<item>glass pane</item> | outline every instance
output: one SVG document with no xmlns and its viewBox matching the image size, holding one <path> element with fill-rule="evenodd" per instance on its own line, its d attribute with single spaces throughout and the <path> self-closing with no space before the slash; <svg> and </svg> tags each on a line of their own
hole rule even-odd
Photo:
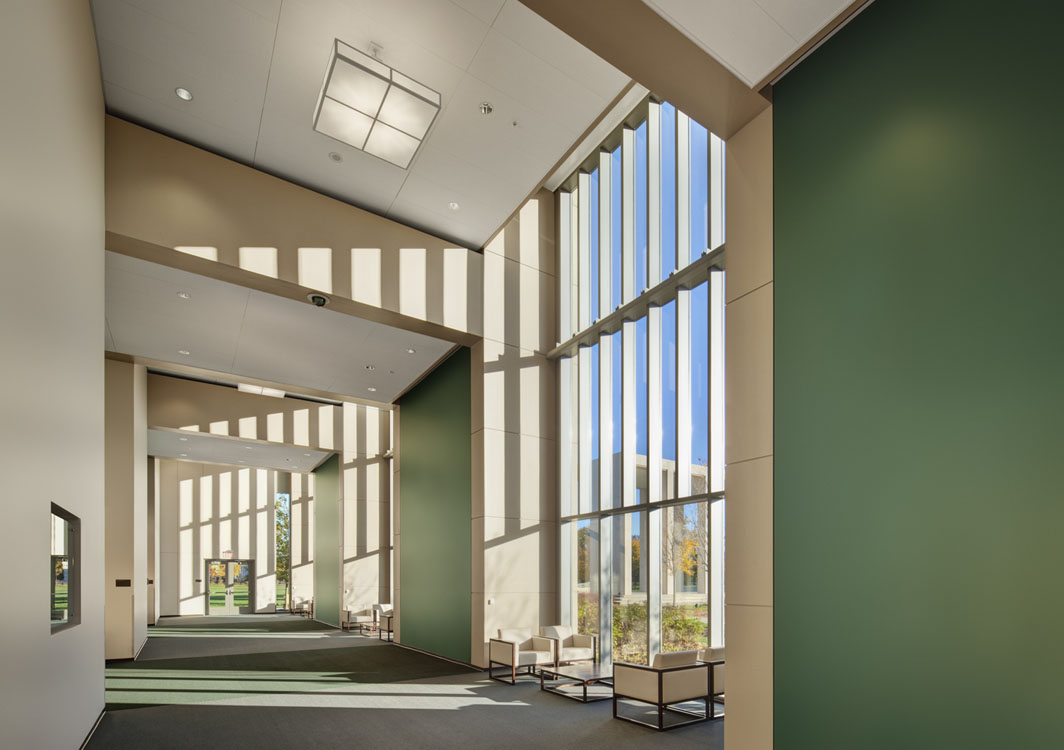
<svg viewBox="0 0 1064 750">
<path fill-rule="evenodd" d="M 647 286 L 647 175 L 647 126 L 645 121 L 635 130 L 635 205 L 635 292 L 637 297 Z"/>
<path fill-rule="evenodd" d="M 614 530 L 613 571 L 614 575 L 613 596 L 613 660 L 642 664 L 648 664 L 646 569 L 646 560 L 642 553 L 646 546 L 646 511 L 613 516 Z"/>
<path fill-rule="evenodd" d="M 707 469 L 709 462 L 709 399 L 710 395 L 709 376 L 709 305 L 708 282 L 703 282 L 691 291 L 691 434 L 692 438 L 691 453 L 692 460 L 691 473 L 691 491 L 694 496 L 708 492 Z"/>
<path fill-rule="evenodd" d="M 702 649 L 709 645 L 709 564 L 711 557 L 707 504 L 703 502 L 663 509 L 662 536 L 662 652 Z"/>
<path fill-rule="evenodd" d="M 275 500 L 275 529 L 276 559 L 276 610 L 290 610 L 290 598 L 291 594 L 290 579 L 290 545 L 291 541 L 290 504 L 290 495 L 286 493 L 277 493 Z"/>
<path fill-rule="evenodd" d="M 619 147 L 612 152 L 611 159 L 611 172 L 612 178 L 610 182 L 611 194 L 611 240 L 612 244 L 611 257 L 611 301 L 610 308 L 614 309 L 621 304 L 622 295 L 622 167 L 621 148 Z M 621 393 L 618 389 L 615 393 Z"/>
<path fill-rule="evenodd" d="M 661 107 L 661 279 L 651 280 L 655 282 L 666 279 L 676 266 L 676 111 L 674 106 L 666 102 Z"/>
<path fill-rule="evenodd" d="M 589 180 L 589 193 L 585 198 L 589 203 L 590 261 L 590 280 L 589 284 L 591 320 L 599 318 L 599 221 L 599 170 L 595 169 L 591 174 Z"/>
<path fill-rule="evenodd" d="M 642 317 L 636 323 L 636 362 L 635 393 L 636 415 L 636 491 L 635 502 L 639 504 L 648 502 L 647 480 L 648 432 L 647 397 L 647 317 Z"/>
<path fill-rule="evenodd" d="M 599 346 L 596 342 L 590 349 L 590 368 L 591 372 L 590 423 L 591 477 L 591 510 L 598 510 L 600 506 L 600 374 L 600 361 Z"/>
<path fill-rule="evenodd" d="M 233 605 L 238 608 L 245 609 L 250 608 L 249 591 L 249 585 L 250 579 L 248 562 L 230 562 L 229 565 L 232 583 Z"/>
<path fill-rule="evenodd" d="M 662 423 L 662 443 L 661 447 L 662 463 L 662 491 L 661 498 L 665 500 L 672 499 L 676 496 L 676 431 L 677 411 L 676 392 L 677 388 L 676 357 L 676 303 L 673 299 L 662 308 L 661 335 Z"/>
<path fill-rule="evenodd" d="M 209 609 L 208 614 L 225 614 L 227 610 L 226 592 L 227 588 L 227 578 L 226 563 L 218 561 L 211 561 L 208 567 L 209 585 Z"/>
<path fill-rule="evenodd" d="M 70 621 L 72 572 L 71 567 L 71 554 L 73 550 L 72 527 L 65 519 L 52 513 L 51 518 L 51 595 L 51 612 L 50 619 L 53 624 L 63 624 Z"/>
<path fill-rule="evenodd" d="M 577 612 L 576 632 L 589 635 L 599 635 L 600 606 L 599 601 L 599 520 L 580 520 L 576 525 L 576 584 Z"/>
<path fill-rule="evenodd" d="M 611 335 L 612 341 L 612 383 L 613 405 L 612 425 L 613 469 L 611 486 L 612 498 L 611 507 L 620 507 L 622 503 L 622 452 L 623 447 L 622 436 L 623 427 L 622 414 L 622 377 L 623 373 L 622 350 L 622 334 L 618 332 Z"/>
<path fill-rule="evenodd" d="M 708 246 L 709 194 L 708 171 L 708 130 L 692 120 L 690 124 L 690 152 L 691 166 L 690 215 L 691 261 L 697 260 Z"/>
</svg>

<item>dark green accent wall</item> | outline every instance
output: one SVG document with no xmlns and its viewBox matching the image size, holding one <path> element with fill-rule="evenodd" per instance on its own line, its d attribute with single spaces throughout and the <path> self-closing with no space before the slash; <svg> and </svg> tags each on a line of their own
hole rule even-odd
<svg viewBox="0 0 1064 750">
<path fill-rule="evenodd" d="M 1064 648 L 1061 644 L 1064 505 L 1064 345 L 1064 215 L 1060 30 L 1064 28 L 1061 4 L 880 0 L 783 80 L 774 90 L 775 228 L 775 750 L 846 748 L 1044 748 L 1064 746 Z"/>
<path fill-rule="evenodd" d="M 315 619 L 339 627 L 340 591 L 340 537 L 341 533 L 339 488 L 340 478 L 339 456 L 333 454 L 315 470 L 314 517 L 314 565 Z"/>
<path fill-rule="evenodd" d="M 401 640 L 404 644 L 462 661 L 470 662 L 471 616 L 471 439 L 470 349 L 462 347 L 399 401 L 400 491 L 400 550 L 399 581 Z"/>
</svg>

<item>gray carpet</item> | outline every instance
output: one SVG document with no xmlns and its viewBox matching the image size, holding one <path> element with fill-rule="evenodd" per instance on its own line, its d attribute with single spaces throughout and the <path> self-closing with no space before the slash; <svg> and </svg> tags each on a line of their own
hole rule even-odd
<svg viewBox="0 0 1064 750">
<path fill-rule="evenodd" d="M 515 687 L 489 681 L 486 674 L 368 637 L 342 633 L 315 622 L 287 615 L 228 618 L 166 618 L 149 631 L 149 640 L 137 661 L 107 665 L 107 712 L 89 744 L 89 749 L 161 748 L 345 748 L 368 745 L 392 748 L 583 748 L 723 748 L 723 721 L 704 723 L 660 733 L 611 718 L 611 701 L 583 704 L 540 691 L 538 679 L 524 678 Z"/>
</svg>

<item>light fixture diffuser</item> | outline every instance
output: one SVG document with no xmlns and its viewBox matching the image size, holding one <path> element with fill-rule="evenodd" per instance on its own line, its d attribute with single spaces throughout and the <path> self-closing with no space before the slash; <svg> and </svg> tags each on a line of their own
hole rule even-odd
<svg viewBox="0 0 1064 750">
<path fill-rule="evenodd" d="M 405 169 L 408 167 L 440 110 L 441 100 L 439 93 L 340 41 L 334 40 L 333 50 L 315 112 L 314 128 L 319 132 Z"/>
</svg>

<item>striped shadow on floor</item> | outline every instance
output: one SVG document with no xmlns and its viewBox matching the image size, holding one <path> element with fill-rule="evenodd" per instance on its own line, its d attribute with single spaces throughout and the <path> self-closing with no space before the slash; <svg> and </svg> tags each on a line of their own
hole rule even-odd
<svg viewBox="0 0 1064 750">
<path fill-rule="evenodd" d="M 109 663 L 106 673 L 107 711 L 88 745 L 89 750 L 137 748 L 337 748 L 376 743 L 394 748 L 559 747 L 601 748 L 634 747 L 722 748 L 723 726 L 719 721 L 660 734 L 612 719 L 610 701 L 585 705 L 540 691 L 538 681 L 526 678 L 514 687 L 487 680 L 486 673 L 368 637 L 345 633 L 316 622 L 287 615 L 234 617 L 165 618 L 149 630 L 150 638 L 136 662 Z"/>
</svg>

